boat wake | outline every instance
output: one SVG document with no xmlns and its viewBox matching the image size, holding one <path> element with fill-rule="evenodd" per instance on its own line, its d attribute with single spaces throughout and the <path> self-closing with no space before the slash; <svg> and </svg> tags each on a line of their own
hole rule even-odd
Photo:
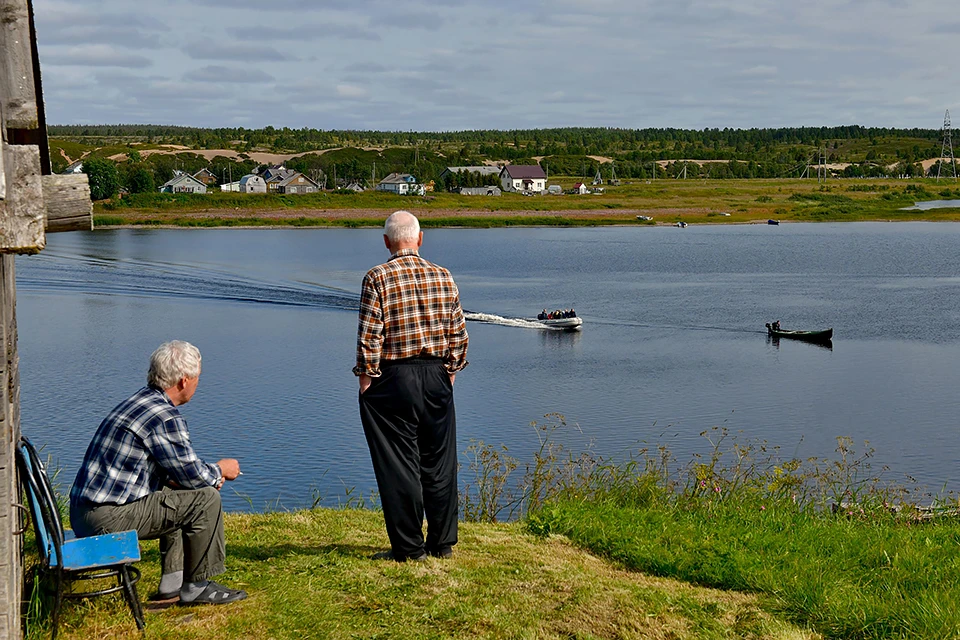
<svg viewBox="0 0 960 640">
<path fill-rule="evenodd" d="M 18 269 L 17 286 L 21 291 L 44 293 L 79 293 L 88 295 L 171 298 L 347 310 L 359 310 L 359 294 L 338 288 L 309 282 L 262 280 L 194 264 L 160 263 L 133 259 L 105 260 L 80 256 L 41 256 L 32 257 Z"/>
<path fill-rule="evenodd" d="M 529 329 L 533 329 L 551 331 L 561 331 L 561 328 L 547 326 L 538 321 L 530 319 L 505 317 L 492 314 L 468 311 L 465 311 L 464 314 L 467 321 L 511 327 Z"/>
</svg>

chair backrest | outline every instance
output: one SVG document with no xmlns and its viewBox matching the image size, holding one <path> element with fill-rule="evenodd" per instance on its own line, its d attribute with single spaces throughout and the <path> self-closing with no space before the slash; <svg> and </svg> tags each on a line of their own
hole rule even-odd
<svg viewBox="0 0 960 640">
<path fill-rule="evenodd" d="M 27 438 L 21 437 L 16 451 L 21 483 L 29 504 L 41 560 L 46 567 L 60 567 L 62 555 L 61 551 L 64 541 L 64 530 L 55 495 L 44 465 L 37 450 Z"/>
</svg>

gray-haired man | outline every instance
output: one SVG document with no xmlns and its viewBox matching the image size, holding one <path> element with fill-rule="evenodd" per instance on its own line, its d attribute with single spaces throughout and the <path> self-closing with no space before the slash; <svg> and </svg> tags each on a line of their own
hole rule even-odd
<svg viewBox="0 0 960 640">
<path fill-rule="evenodd" d="M 388 261 L 369 270 L 362 281 L 355 373 L 359 378 L 361 419 L 371 455 L 392 551 L 376 555 L 400 561 L 425 559 L 427 555 L 449 558 L 458 539 L 456 423 L 453 386 L 457 373 L 467 366 L 468 337 L 458 289 L 449 271 L 422 258 L 418 251 L 423 238 L 417 218 L 407 211 L 394 212 L 385 222 L 384 243 L 392 255 Z M 426 539 L 421 531 L 424 514 L 428 524 Z"/>
<path fill-rule="evenodd" d="M 151 355 L 147 386 L 116 406 L 100 425 L 87 450 L 70 495 L 70 520 L 76 534 L 86 536 L 135 529 L 141 539 L 160 539 L 162 574 L 158 595 L 162 600 L 179 596 L 182 604 L 225 604 L 246 598 L 246 592 L 225 587 L 208 579 L 225 571 L 225 547 L 222 509 L 219 491 L 225 480 L 234 480 L 240 473 L 238 460 L 225 458 L 214 464 L 204 462 L 193 450 L 186 422 L 176 407 L 188 403 L 196 391 L 201 371 L 200 350 L 185 341 L 172 341 L 163 344 Z"/>
</svg>

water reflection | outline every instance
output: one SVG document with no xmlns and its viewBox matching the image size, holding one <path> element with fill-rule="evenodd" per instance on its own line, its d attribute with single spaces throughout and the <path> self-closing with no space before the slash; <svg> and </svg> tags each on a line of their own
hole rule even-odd
<svg viewBox="0 0 960 640">
<path fill-rule="evenodd" d="M 813 342 L 801 340 L 789 340 L 792 342 L 816 347 L 830 351 L 833 351 L 833 347 L 832 340 Z M 767 344 L 772 346 L 776 349 L 780 348 L 781 337 L 768 334 L 766 336 L 767 340 Z"/>
<path fill-rule="evenodd" d="M 551 348 L 559 349 L 577 345 L 580 341 L 582 337 L 582 331 L 566 331 L 546 330 L 539 332 L 541 345 Z"/>
</svg>

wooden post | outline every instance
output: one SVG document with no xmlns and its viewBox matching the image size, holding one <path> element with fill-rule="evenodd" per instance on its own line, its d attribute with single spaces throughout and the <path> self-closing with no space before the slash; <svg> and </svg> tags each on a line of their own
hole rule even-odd
<svg viewBox="0 0 960 640">
<path fill-rule="evenodd" d="M 45 232 L 50 233 L 69 231 L 92 231 L 92 205 L 87 176 L 83 174 L 71 174 L 69 175 L 42 175 L 43 198 L 46 205 Z"/>
<path fill-rule="evenodd" d="M 46 244 L 46 231 L 89 230 L 92 225 L 92 208 L 86 176 L 50 176 L 49 158 L 35 28 L 30 0 L 0 0 L 0 180 L 0 640 L 22 637 L 21 612 L 23 576 L 21 562 L 22 538 L 18 536 L 20 495 L 15 464 L 15 446 L 20 436 L 19 364 L 17 346 L 15 268 L 15 254 L 40 252 Z"/>
<path fill-rule="evenodd" d="M 15 307 L 14 255 L 0 255 L 0 420 L 0 504 L 0 584 L 0 638 L 21 638 L 20 606 L 22 586 L 22 568 L 20 564 L 20 552 L 22 539 L 14 534 L 19 528 L 19 515 L 13 505 L 20 502 L 14 455 L 14 446 L 20 435 L 19 377 Z"/>
</svg>

